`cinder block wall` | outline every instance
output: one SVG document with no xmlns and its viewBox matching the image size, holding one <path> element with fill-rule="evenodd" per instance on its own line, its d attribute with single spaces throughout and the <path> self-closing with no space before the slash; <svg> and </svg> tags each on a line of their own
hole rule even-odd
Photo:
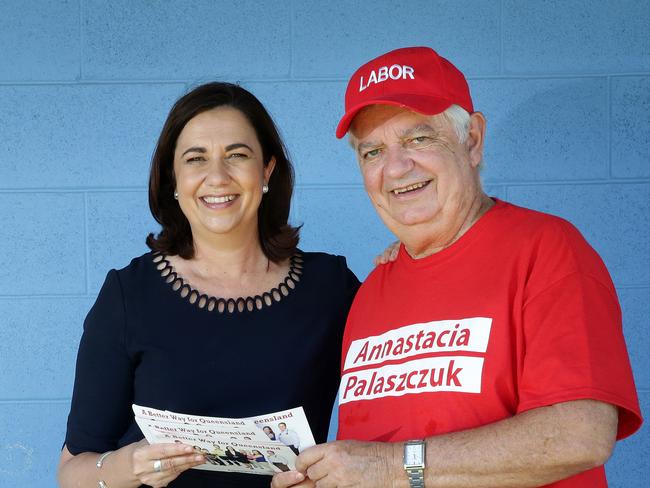
<svg viewBox="0 0 650 488">
<path fill-rule="evenodd" d="M 430 45 L 455 62 L 469 77 L 477 108 L 486 114 L 489 124 L 484 179 L 490 194 L 563 216 L 576 224 L 605 260 L 616 284 L 624 312 L 624 326 L 642 404 L 650 412 L 649 338 L 645 328 L 650 312 L 650 118 L 650 10 L 645 0 L 473 0 L 464 2 L 412 0 L 398 5 L 389 1 L 196 1 L 0 0 L 0 251 L 3 272 L 0 281 L 0 487 L 52 487 L 72 387 L 74 360 L 83 320 L 108 269 L 126 265 L 132 257 L 146 251 L 143 238 L 156 227 L 147 211 L 146 185 L 149 161 L 161 124 L 174 99 L 199 82 L 215 79 L 238 81 L 258 95 L 275 116 L 293 156 L 298 178 L 292 220 L 303 223 L 302 248 L 343 254 L 361 278 L 371 269 L 370 258 L 393 239 L 376 217 L 364 193 L 351 151 L 332 135 L 341 110 L 346 79 L 359 64 L 387 50 L 408 45 Z M 612 487 L 644 487 L 650 465 L 648 428 L 618 446 L 607 468 Z"/>
</svg>

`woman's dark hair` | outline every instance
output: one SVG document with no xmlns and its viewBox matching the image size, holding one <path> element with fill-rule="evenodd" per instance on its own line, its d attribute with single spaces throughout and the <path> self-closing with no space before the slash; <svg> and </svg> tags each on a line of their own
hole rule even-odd
<svg viewBox="0 0 650 488">
<path fill-rule="evenodd" d="M 268 165 L 271 159 L 275 157 L 275 167 L 268 182 L 269 190 L 263 197 L 258 210 L 258 228 L 261 247 L 267 258 L 275 263 L 294 255 L 299 239 L 299 228 L 292 227 L 288 223 L 294 176 L 293 169 L 283 142 L 271 117 L 259 100 L 244 88 L 234 84 L 222 82 L 212 82 L 197 87 L 179 99 L 172 108 L 165 122 L 152 159 L 149 182 L 149 207 L 154 218 L 163 228 L 156 237 L 152 232 L 145 241 L 151 249 L 169 255 L 178 255 L 186 260 L 194 257 L 194 247 L 190 225 L 173 195 L 176 187 L 173 165 L 175 146 L 181 131 L 192 118 L 205 111 L 223 106 L 235 108 L 245 116 L 254 129 L 262 149 L 264 166 Z"/>
</svg>

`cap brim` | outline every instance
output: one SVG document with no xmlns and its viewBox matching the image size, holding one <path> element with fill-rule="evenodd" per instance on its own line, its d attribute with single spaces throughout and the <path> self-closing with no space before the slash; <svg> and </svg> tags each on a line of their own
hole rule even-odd
<svg viewBox="0 0 650 488">
<path fill-rule="evenodd" d="M 340 139 L 347 133 L 354 118 L 360 110 L 367 106 L 376 104 L 397 106 L 406 108 L 427 115 L 435 115 L 444 111 L 454 103 L 449 100 L 437 97 L 431 97 L 423 95 L 405 94 L 389 96 L 384 96 L 373 99 L 366 100 L 350 108 L 344 115 L 337 126 L 336 133 L 336 137 Z"/>
</svg>

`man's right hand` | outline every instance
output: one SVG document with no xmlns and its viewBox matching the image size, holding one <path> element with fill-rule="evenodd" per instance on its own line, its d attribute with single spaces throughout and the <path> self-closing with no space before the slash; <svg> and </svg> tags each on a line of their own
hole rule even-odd
<svg viewBox="0 0 650 488">
<path fill-rule="evenodd" d="M 297 471 L 289 471 L 287 472 L 278 473 L 273 476 L 271 484 L 271 488 L 313 488 L 316 486 L 314 482 L 307 478 L 301 473 Z"/>
</svg>

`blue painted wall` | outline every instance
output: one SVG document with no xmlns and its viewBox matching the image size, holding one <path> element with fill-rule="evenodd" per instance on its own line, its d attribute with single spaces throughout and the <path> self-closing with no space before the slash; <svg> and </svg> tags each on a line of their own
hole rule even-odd
<svg viewBox="0 0 650 488">
<path fill-rule="evenodd" d="M 408 45 L 432 45 L 468 74 L 476 105 L 489 119 L 485 182 L 491 194 L 566 217 L 575 223 L 602 255 L 614 278 L 624 310 L 624 326 L 642 404 L 650 412 L 650 341 L 645 327 L 650 316 L 650 63 L 650 8 L 645 0 L 469 0 L 464 2 L 412 0 L 396 5 L 388 0 L 254 1 L 31 0 L 0 0 L 0 250 L 3 272 L 0 281 L 0 487 L 52 487 L 71 391 L 75 353 L 83 319 L 108 269 L 126 265 L 132 256 L 145 252 L 144 236 L 155 228 L 146 204 L 146 183 L 149 160 L 159 130 L 171 103 L 194 83 L 215 79 L 239 81 L 259 96 L 275 116 L 295 160 L 298 186 L 293 211 L 294 222 L 304 222 L 302 247 L 344 254 L 361 278 L 369 272 L 371 256 L 391 240 L 366 199 L 351 151 L 332 134 L 341 112 L 346 79 L 359 64 L 387 50 Z M 607 468 L 613 487 L 643 487 L 650 467 L 648 427 L 619 445 Z"/>
</svg>

